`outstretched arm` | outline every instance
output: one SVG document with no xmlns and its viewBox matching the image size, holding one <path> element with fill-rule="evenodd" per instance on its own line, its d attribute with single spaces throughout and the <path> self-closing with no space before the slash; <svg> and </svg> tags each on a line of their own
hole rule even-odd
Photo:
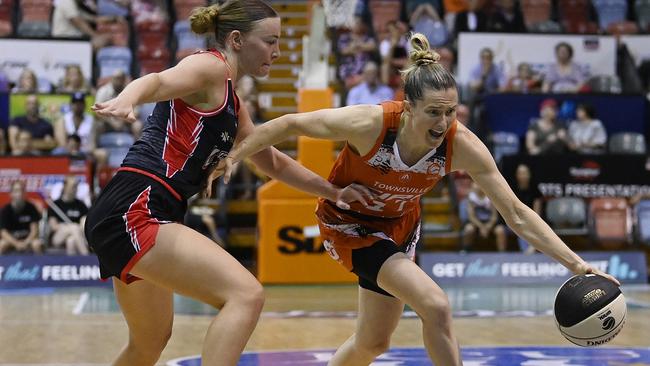
<svg viewBox="0 0 650 366">
<path fill-rule="evenodd" d="M 495 163 L 485 145 L 470 131 L 459 125 L 454 144 L 454 168 L 466 170 L 489 197 L 508 225 L 515 233 L 530 243 L 537 249 L 556 260 L 574 273 L 578 274 L 587 273 L 596 273 L 606 277 L 620 285 L 615 278 L 592 267 L 570 249 L 536 213 L 520 201 L 513 192 L 497 168 Z"/>
</svg>

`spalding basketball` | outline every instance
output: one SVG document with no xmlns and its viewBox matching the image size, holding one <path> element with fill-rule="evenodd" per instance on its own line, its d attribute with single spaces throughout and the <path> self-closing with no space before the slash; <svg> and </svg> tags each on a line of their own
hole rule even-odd
<svg viewBox="0 0 650 366">
<path fill-rule="evenodd" d="M 621 330 L 625 321 L 627 309 L 624 296 L 617 285 L 604 277 L 594 274 L 575 275 L 562 285 L 556 295 L 554 306 L 555 319 L 561 334 L 574 344 L 586 347 L 604 344 L 612 340 Z"/>
</svg>

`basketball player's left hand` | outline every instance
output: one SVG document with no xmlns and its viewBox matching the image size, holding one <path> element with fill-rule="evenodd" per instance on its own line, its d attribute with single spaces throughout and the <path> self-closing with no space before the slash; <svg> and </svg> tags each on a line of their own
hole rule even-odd
<svg viewBox="0 0 650 366">
<path fill-rule="evenodd" d="M 614 277 L 594 267 L 593 267 L 587 263 L 584 263 L 580 268 L 580 270 L 575 274 L 590 274 L 590 273 L 599 275 L 608 279 L 613 282 L 618 286 L 620 286 L 620 282 Z"/>
<path fill-rule="evenodd" d="M 352 183 L 346 187 L 341 189 L 337 191 L 336 199 L 335 200 L 337 207 L 347 210 L 351 208 L 349 203 L 357 201 L 361 203 L 365 206 L 369 206 L 374 199 L 374 195 L 367 187 L 358 184 Z"/>
<path fill-rule="evenodd" d="M 227 158 L 220 161 L 217 166 L 213 168 L 206 179 L 205 186 L 202 192 L 201 196 L 204 198 L 211 198 L 212 194 L 212 189 L 213 181 L 228 172 L 228 180 L 232 169 L 232 165 L 227 165 L 227 163 L 232 161 Z M 224 183 L 228 183 L 225 178 L 224 179 Z"/>
</svg>

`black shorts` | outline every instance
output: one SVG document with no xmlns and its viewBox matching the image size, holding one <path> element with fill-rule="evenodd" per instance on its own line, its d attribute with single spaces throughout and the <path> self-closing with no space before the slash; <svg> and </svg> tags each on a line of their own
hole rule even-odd
<svg viewBox="0 0 650 366">
<path fill-rule="evenodd" d="M 139 279 L 129 274 L 132 267 L 155 243 L 160 224 L 175 222 L 182 223 L 186 208 L 186 202 L 165 186 L 163 181 L 159 178 L 129 171 L 118 171 L 102 192 L 88 213 L 84 229 L 87 240 L 99 260 L 102 280 L 114 276 L 126 283 Z"/>
<path fill-rule="evenodd" d="M 353 266 L 352 272 L 356 274 L 359 278 L 359 286 L 365 289 L 387 296 L 394 297 L 392 295 L 381 288 L 377 283 L 377 279 L 378 273 L 385 261 L 393 255 L 397 253 L 405 253 L 408 257 L 413 249 L 412 245 L 407 245 L 397 246 L 392 240 L 381 240 L 368 247 L 353 249 L 351 254 Z"/>
</svg>

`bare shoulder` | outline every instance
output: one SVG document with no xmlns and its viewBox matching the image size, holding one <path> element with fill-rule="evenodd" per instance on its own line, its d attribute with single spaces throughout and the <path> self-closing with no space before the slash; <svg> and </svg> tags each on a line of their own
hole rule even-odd
<svg viewBox="0 0 650 366">
<path fill-rule="evenodd" d="M 192 74 L 199 75 L 203 78 L 213 81 L 220 80 L 225 80 L 226 76 L 228 73 L 228 69 L 224 61 L 213 55 L 207 52 L 195 53 L 184 58 L 173 68 L 180 68 L 185 72 L 191 72 Z"/>
<path fill-rule="evenodd" d="M 491 154 L 483 142 L 470 130 L 465 126 L 458 122 L 457 129 L 453 145 L 455 163 L 453 165 L 454 170 L 465 170 L 470 171 L 487 167 L 494 164 Z"/>
<path fill-rule="evenodd" d="M 383 126 L 383 108 L 379 105 L 358 105 L 346 107 L 350 110 L 350 121 L 354 124 L 355 130 L 362 134 L 369 133 Z"/>
</svg>

